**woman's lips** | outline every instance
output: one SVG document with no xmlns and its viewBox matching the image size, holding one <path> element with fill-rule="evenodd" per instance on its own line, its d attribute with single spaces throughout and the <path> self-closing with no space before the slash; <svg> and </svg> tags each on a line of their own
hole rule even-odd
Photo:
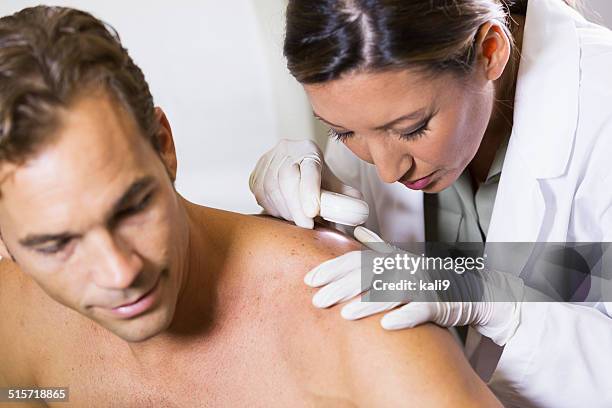
<svg viewBox="0 0 612 408">
<path fill-rule="evenodd" d="M 431 182 L 433 178 L 435 171 L 430 174 L 429 175 L 419 179 L 410 182 L 401 180 L 399 181 L 407 187 L 414 190 L 421 190 L 427 187 Z"/>
</svg>

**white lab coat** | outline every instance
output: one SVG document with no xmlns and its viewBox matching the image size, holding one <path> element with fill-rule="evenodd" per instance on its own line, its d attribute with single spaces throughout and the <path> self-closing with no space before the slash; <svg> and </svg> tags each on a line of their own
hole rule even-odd
<svg viewBox="0 0 612 408">
<path fill-rule="evenodd" d="M 514 122 L 487 236 L 487 242 L 563 242 L 568 241 L 612 242 L 612 31 L 590 23 L 560 0 L 529 0 L 515 99 Z M 612 303 L 603 303 L 600 292 L 596 295 L 589 294 L 588 303 L 523 303 L 519 329 L 506 345 L 489 385 L 507 407 L 612 407 Z M 371 207 L 371 215 L 366 226 L 378 232 L 386 241 L 399 243 L 424 240 L 423 192 L 409 190 L 399 183 L 385 184 L 378 178 L 375 167 L 358 159 L 342 144 L 331 142 L 326 153 L 326 163 L 342 181 L 360 190 Z M 604 299 L 609 301 L 612 297 L 609 292 Z"/>
</svg>

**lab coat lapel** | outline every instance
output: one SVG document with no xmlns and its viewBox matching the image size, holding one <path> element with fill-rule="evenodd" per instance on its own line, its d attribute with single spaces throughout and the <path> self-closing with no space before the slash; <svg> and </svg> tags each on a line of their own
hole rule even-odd
<svg viewBox="0 0 612 408">
<path fill-rule="evenodd" d="M 486 251 L 489 267 L 507 266 L 506 270 L 523 276 L 531 271 L 530 257 L 533 251 L 525 245 L 518 245 L 516 251 L 508 251 L 509 246 L 489 245 L 493 242 L 522 242 L 565 241 L 567 233 L 567 221 L 571 214 L 560 214 L 555 205 L 558 198 L 555 194 L 553 179 L 564 174 L 571 154 L 578 121 L 579 79 L 579 44 L 574 21 L 581 18 L 575 11 L 558 0 L 529 0 L 515 96 L 513 128 L 502 171 L 487 237 Z M 502 353 L 502 348 L 493 344 L 493 351 L 486 352 L 487 339 L 481 337 L 473 330 L 469 330 L 470 346 L 466 351 L 481 378 L 488 382 Z M 483 355 L 482 359 L 486 364 L 479 364 L 479 354 Z"/>
<path fill-rule="evenodd" d="M 577 126 L 579 86 L 579 44 L 574 22 L 576 16 L 571 8 L 559 4 L 558 0 L 530 0 L 528 7 L 515 98 L 513 129 L 505 159 L 487 238 L 491 242 L 528 242 L 556 240 L 566 240 L 559 232 L 556 238 L 547 233 L 555 218 L 554 200 L 544 200 L 555 194 L 546 180 L 563 175 L 570 157 Z"/>
</svg>

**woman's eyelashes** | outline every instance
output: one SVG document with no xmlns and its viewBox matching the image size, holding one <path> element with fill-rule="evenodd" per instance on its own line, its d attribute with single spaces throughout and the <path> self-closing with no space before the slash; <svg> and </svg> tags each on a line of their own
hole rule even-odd
<svg viewBox="0 0 612 408">
<path fill-rule="evenodd" d="M 414 130 L 411 130 L 406 132 L 390 129 L 389 133 L 395 134 L 402 140 L 415 140 L 425 135 L 429 130 L 428 126 L 431 119 L 431 116 L 423 122 Z M 350 131 L 342 132 L 337 131 L 330 127 L 328 133 L 329 137 L 341 142 L 345 141 L 352 136 L 353 136 L 354 132 Z"/>
<path fill-rule="evenodd" d="M 419 138 L 425 135 L 429 129 L 428 127 L 430 119 L 427 119 L 425 122 L 420 125 L 417 129 L 409 131 L 410 132 L 397 132 L 400 139 L 405 140 L 414 140 Z"/>
<path fill-rule="evenodd" d="M 328 135 L 331 139 L 332 138 L 337 141 L 343 142 L 351 136 L 352 136 L 353 132 L 350 131 L 346 132 L 339 132 L 332 128 L 329 128 Z"/>
</svg>

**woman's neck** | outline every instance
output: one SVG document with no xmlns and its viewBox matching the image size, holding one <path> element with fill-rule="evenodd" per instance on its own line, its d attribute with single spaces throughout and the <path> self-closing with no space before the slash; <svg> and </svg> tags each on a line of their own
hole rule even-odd
<svg viewBox="0 0 612 408">
<path fill-rule="evenodd" d="M 525 16 L 512 15 L 511 24 L 511 29 L 514 39 L 513 51 L 501 77 L 495 83 L 495 98 L 491 117 L 477 153 L 468 166 L 473 183 L 476 187 L 485 181 L 498 149 L 502 143 L 511 134 L 513 123 L 514 100 L 517 76 L 522 45 Z"/>
</svg>

